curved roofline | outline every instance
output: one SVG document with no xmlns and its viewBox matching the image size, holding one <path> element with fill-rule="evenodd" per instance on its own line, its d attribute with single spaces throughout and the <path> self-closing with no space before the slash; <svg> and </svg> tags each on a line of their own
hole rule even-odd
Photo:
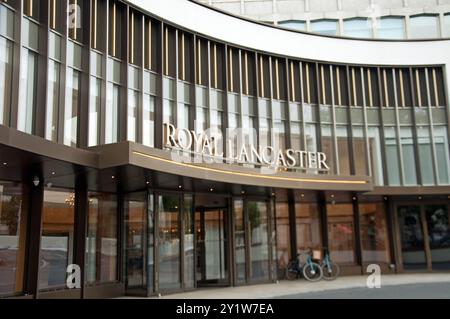
<svg viewBox="0 0 450 319">
<path fill-rule="evenodd" d="M 317 33 L 299 30 L 292 29 L 284 27 L 277 25 L 266 23 L 246 17 L 234 14 L 216 7 L 211 6 L 205 3 L 200 2 L 197 0 L 186 0 L 188 1 L 209 9 L 229 16 L 235 18 L 267 27 L 278 29 L 301 34 L 316 36 L 327 38 L 343 39 L 352 40 L 370 41 L 383 42 L 414 42 L 435 41 L 450 40 L 450 37 L 430 38 L 406 39 L 398 39 L 376 38 L 364 38 L 332 35 L 328 35 Z M 399 15 L 388 15 L 394 17 L 403 17 L 405 16 Z M 365 18 L 363 17 L 355 16 L 354 18 Z M 295 21 L 301 21 L 300 19 Z M 334 19 L 328 19 L 331 20 L 336 20 Z"/>
<path fill-rule="evenodd" d="M 353 65 L 378 66 L 413 66 L 436 65 L 450 65 L 450 39 L 402 40 L 360 39 L 329 36 L 295 31 L 269 25 L 233 15 L 192 0 L 126 0 L 125 2 L 137 9 L 173 26 L 200 36 L 239 48 L 246 49 L 271 55 L 303 60 Z"/>
</svg>

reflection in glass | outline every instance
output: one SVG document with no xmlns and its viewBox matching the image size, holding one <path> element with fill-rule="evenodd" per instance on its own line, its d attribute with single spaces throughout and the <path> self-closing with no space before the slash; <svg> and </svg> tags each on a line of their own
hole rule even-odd
<svg viewBox="0 0 450 319">
<path fill-rule="evenodd" d="M 86 280 L 91 283 L 98 283 L 111 282 L 117 280 L 117 238 L 118 234 L 117 225 L 117 198 L 114 194 L 98 193 L 89 193 L 88 225 L 86 244 Z"/>
<path fill-rule="evenodd" d="M 406 269 L 425 269 L 427 266 L 426 258 L 424 250 L 424 240 L 421 217 L 420 216 L 420 206 L 400 206 L 397 208 L 398 214 L 398 220 L 401 239 L 401 243 L 403 266 Z"/>
<path fill-rule="evenodd" d="M 413 16 L 409 18 L 409 29 L 408 27 L 409 34 L 409 38 L 415 39 L 432 38 L 437 38 L 439 33 L 438 28 L 438 15 L 419 15 L 417 16 Z"/>
<path fill-rule="evenodd" d="M 379 186 L 384 185 L 383 173 L 381 145 L 379 127 L 369 126 L 368 129 L 368 136 L 370 160 L 372 165 L 372 172 L 373 178 L 375 185 Z"/>
<path fill-rule="evenodd" d="M 443 37 L 450 37 L 450 13 L 448 13 L 444 15 L 443 20 Z"/>
<path fill-rule="evenodd" d="M 359 206 L 361 240 L 362 252 L 362 259 L 364 263 L 389 263 L 390 261 L 389 239 L 387 230 L 385 206 L 383 200 L 366 203 L 360 203 Z"/>
<path fill-rule="evenodd" d="M 37 54 L 24 48 L 22 51 L 20 78 L 20 100 L 18 108 L 18 122 L 17 124 L 18 130 L 31 134 L 33 130 L 33 121 L 35 114 L 37 90 Z"/>
<path fill-rule="evenodd" d="M 195 232 L 195 221 L 194 216 L 193 195 L 184 195 L 184 210 L 183 212 L 184 224 L 184 278 L 185 288 L 194 288 L 194 284 L 195 258 L 194 260 L 195 252 L 194 248 Z"/>
<path fill-rule="evenodd" d="M 119 101 L 120 87 L 117 85 L 108 82 L 107 87 L 107 97 L 106 101 L 105 122 L 105 143 L 108 144 L 117 142 L 118 138 L 118 113 Z"/>
<path fill-rule="evenodd" d="M 360 176 L 367 175 L 366 153 L 365 140 L 363 127 L 359 126 L 352 126 L 353 135 L 352 140 L 353 146 L 354 162 L 355 174 Z"/>
<path fill-rule="evenodd" d="M 404 17 L 382 17 L 379 19 L 377 19 L 377 27 L 378 25 L 377 36 L 378 38 L 393 39 L 405 39 L 405 34 Z"/>
<path fill-rule="evenodd" d="M 338 22 L 335 20 L 316 20 L 310 22 L 310 31 L 313 32 L 325 35 L 338 35 Z"/>
<path fill-rule="evenodd" d="M 176 195 L 158 195 L 158 203 L 159 227 L 158 232 L 159 254 L 158 258 L 159 266 L 159 289 L 162 290 L 175 289 L 180 288 L 181 283 L 180 268 L 180 206 L 179 197 Z"/>
<path fill-rule="evenodd" d="M 344 35 L 346 36 L 360 38 L 368 38 L 372 37 L 372 32 L 370 23 L 369 19 L 365 18 L 354 18 L 350 19 L 344 20 Z"/>
<path fill-rule="evenodd" d="M 339 169 L 340 175 L 350 175 L 350 162 L 349 143 L 347 126 L 337 126 L 336 131 L 337 147 L 338 147 L 337 151 L 339 163 Z"/>
<path fill-rule="evenodd" d="M 290 29 L 301 31 L 306 31 L 306 23 L 305 21 L 293 20 L 287 20 L 285 21 L 279 21 L 278 24 L 279 26 L 284 27 Z"/>
<path fill-rule="evenodd" d="M 77 143 L 77 127 L 78 113 L 80 98 L 80 72 L 70 68 L 68 68 L 67 71 L 66 96 L 66 102 L 64 114 L 64 144 L 69 146 L 76 147 Z"/>
<path fill-rule="evenodd" d="M 321 125 L 321 151 L 326 154 L 327 158 L 327 164 L 330 168 L 329 174 L 334 173 L 335 169 L 334 168 L 335 166 L 333 148 L 333 138 L 331 129 L 331 125 L 328 125 L 325 124 Z"/>
<path fill-rule="evenodd" d="M 385 141 L 385 145 L 386 157 L 385 161 L 387 168 L 388 182 L 390 186 L 400 186 L 400 177 L 399 160 L 397 144 L 396 132 L 394 127 L 384 127 Z"/>
<path fill-rule="evenodd" d="M 67 192 L 62 190 L 50 189 L 45 188 L 44 195 L 41 242 L 40 251 L 39 278 L 38 289 L 44 289 L 56 287 L 65 287 L 66 283 L 66 274 L 67 266 L 72 263 L 73 259 L 74 225 L 74 215 L 75 197 L 74 193 Z"/>
<path fill-rule="evenodd" d="M 330 256 L 333 261 L 340 264 L 355 264 L 355 250 L 354 227 L 353 205 L 350 203 L 337 203 L 335 204 L 327 204 L 328 230 L 328 239 Z"/>
<path fill-rule="evenodd" d="M 146 193 L 132 193 L 127 195 L 124 202 L 125 212 L 125 224 L 126 238 L 125 247 L 126 269 L 126 283 L 127 289 L 136 288 L 146 289 L 146 276 L 147 270 L 145 265 L 147 249 L 146 238 L 152 234 L 147 234 L 147 208 Z"/>
<path fill-rule="evenodd" d="M 143 114 L 143 144 L 152 147 L 154 146 L 154 127 L 155 113 L 154 115 L 155 109 L 155 97 L 144 93 Z"/>
<path fill-rule="evenodd" d="M 431 143 L 429 127 L 423 126 L 418 126 L 417 129 L 418 141 L 419 155 L 419 159 L 422 182 L 423 185 L 433 185 L 435 182 L 434 178 L 432 150 L 432 145 Z"/>
<path fill-rule="evenodd" d="M 246 277 L 246 264 L 245 233 L 245 225 L 243 205 L 243 200 L 233 200 L 233 208 L 235 227 L 235 263 L 236 281 L 239 283 L 245 283 Z"/>
<path fill-rule="evenodd" d="M 254 281 L 269 280 L 269 256 L 268 233 L 268 204 L 265 202 L 248 201 L 247 204 L 249 225 L 250 259 L 250 279 Z"/>
<path fill-rule="evenodd" d="M 99 144 L 100 133 L 100 129 L 101 125 L 100 126 L 101 117 L 100 119 L 101 99 L 101 90 L 102 80 L 91 76 L 90 81 L 90 86 L 91 86 L 90 90 L 89 113 L 89 129 L 88 146 L 94 146 Z"/>
<path fill-rule="evenodd" d="M 7 37 L 12 38 L 14 37 L 14 12 L 8 8 L 2 5 L 0 5 L 0 35 L 3 35 Z"/>
<path fill-rule="evenodd" d="M 417 179 L 415 159 L 416 157 L 414 151 L 414 145 L 412 133 L 412 128 L 408 127 L 401 127 L 401 146 L 403 158 L 403 163 L 404 179 L 405 185 L 417 185 Z"/>
<path fill-rule="evenodd" d="M 60 64 L 49 59 L 49 63 L 47 94 L 46 124 L 45 138 L 52 141 L 56 142 L 57 140 L 58 111 L 59 101 L 59 95 L 60 73 Z"/>
<path fill-rule="evenodd" d="M 131 141 L 136 142 L 137 132 L 136 133 L 137 127 L 137 113 L 139 101 L 139 91 L 129 90 L 128 97 L 128 108 L 127 112 L 128 114 L 128 121 L 127 126 L 128 134 L 127 132 L 128 140 Z"/>
<path fill-rule="evenodd" d="M 310 248 L 314 250 L 320 251 L 322 250 L 321 235 L 319 213 L 319 207 L 317 203 L 311 202 L 312 203 L 301 201 L 303 202 L 295 202 L 295 214 L 296 218 L 297 252 L 305 251 Z"/>
<path fill-rule="evenodd" d="M 431 254 L 431 259 L 433 270 L 446 270 L 450 269 L 450 219 L 448 207 L 447 205 L 426 205 L 425 210 Z"/>
<path fill-rule="evenodd" d="M 21 185 L 5 182 L 0 182 L 0 274 L 0 295 L 10 295 L 21 292 L 23 288 L 24 271 L 25 263 L 24 259 L 25 255 L 26 226 L 26 213 L 22 208 L 22 192 Z"/>
<path fill-rule="evenodd" d="M 276 249 L 276 253 L 278 264 L 278 277 L 284 276 L 285 269 L 287 265 L 290 260 L 290 253 L 289 218 L 289 207 L 287 202 L 276 202 L 276 228 L 277 234 L 276 241 L 277 239 Z"/>
<path fill-rule="evenodd" d="M 438 169 L 439 183 L 446 185 L 450 184 L 450 179 L 449 181 L 450 176 L 449 171 L 450 173 L 449 145 L 447 135 L 447 127 L 443 126 L 434 126 L 433 131 L 435 145 L 436 151 L 436 160 L 438 164 Z"/>
<path fill-rule="evenodd" d="M 1 37 L 0 38 L 0 124 L 9 124 L 9 113 L 11 98 L 12 69 L 12 54 L 13 46 L 11 42 Z"/>
</svg>

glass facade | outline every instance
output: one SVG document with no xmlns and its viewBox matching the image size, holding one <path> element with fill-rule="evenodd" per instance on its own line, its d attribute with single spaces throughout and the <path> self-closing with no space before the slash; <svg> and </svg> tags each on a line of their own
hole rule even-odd
<svg viewBox="0 0 450 319">
<path fill-rule="evenodd" d="M 310 22 L 310 31 L 313 32 L 325 35 L 339 35 L 339 28 L 338 21 L 334 20 L 314 20 Z"/>
<path fill-rule="evenodd" d="M 7 295 L 13 295 L 22 292 L 24 283 L 26 238 L 27 229 L 26 220 L 26 213 L 23 208 L 23 198 L 21 184 L 0 181 L 0 186 L 0 277 L 0 296 Z"/>
<path fill-rule="evenodd" d="M 387 227 L 387 223 L 386 206 L 385 201 L 381 198 L 372 198 L 368 197 L 360 200 L 358 208 L 359 210 L 359 215 L 361 238 L 362 261 L 365 263 L 383 263 L 387 264 L 391 261 L 389 237 Z"/>
<path fill-rule="evenodd" d="M 179 213 L 180 205 L 180 200 L 178 196 L 174 195 L 159 195 L 157 201 L 158 213 L 158 239 L 159 247 L 158 256 L 159 276 L 158 280 L 159 284 L 159 289 L 164 290 L 168 290 L 181 288 L 180 247 L 180 217 Z"/>
<path fill-rule="evenodd" d="M 92 19 L 90 40 L 77 28 L 63 37 L 64 23 L 52 17 L 53 8 L 48 8 L 50 29 L 38 23 L 43 9 L 36 5 L 26 8 L 24 17 L 0 3 L 0 118 L 1 130 L 15 129 L 47 139 L 43 145 L 59 144 L 54 149 L 80 148 L 79 154 L 89 154 L 89 147 L 117 143 L 113 148 L 128 144 L 145 151 L 163 154 L 165 150 L 149 150 L 134 143 L 160 149 L 163 123 L 199 132 L 209 129 L 245 128 L 245 146 L 265 146 L 325 153 L 329 169 L 307 168 L 286 168 L 279 176 L 317 179 L 322 186 L 293 190 L 241 185 L 233 180 L 215 196 L 211 180 L 182 176 L 129 164 L 113 172 L 55 159 L 53 154 L 30 154 L 30 169 L 39 182 L 32 185 L 27 172 L 9 165 L 18 153 L 0 153 L 0 179 L 10 182 L 0 182 L 0 296 L 22 294 L 29 285 L 25 265 L 32 256 L 24 238 L 40 239 L 34 263 L 39 259 L 39 290 L 43 293 L 65 289 L 68 265 L 82 259 L 86 296 L 97 286 L 125 285 L 126 293 L 149 295 L 213 285 L 238 285 L 270 281 L 283 277 L 286 265 L 300 252 L 311 248 L 316 256 L 329 249 L 333 261 L 351 270 L 369 263 L 381 263 L 386 270 L 392 262 L 404 269 L 448 269 L 450 264 L 449 249 L 449 212 L 447 188 L 450 184 L 450 161 L 445 67 L 439 64 L 415 66 L 367 66 L 311 61 L 256 52 L 192 34 L 129 8 L 128 4 L 111 0 L 108 7 L 100 1 L 90 4 L 99 11 Z M 429 37 L 433 29 L 439 30 L 440 16 L 421 15 L 408 19 L 407 26 L 403 17 L 382 17 L 377 25 L 364 18 L 332 20 L 288 21 L 279 25 L 299 30 L 306 29 L 323 34 L 396 39 Z M 340 189 L 332 192 L 323 186 L 334 181 L 343 182 L 348 190 L 353 181 L 366 183 L 348 192 Z M 236 171 L 256 173 L 254 163 L 240 163 Z M 410 189 L 428 195 L 408 195 Z M 392 244 L 393 238 L 400 238 L 398 247 Z M 371 186 L 374 195 L 363 195 Z M 102 11 L 109 12 L 110 19 L 103 18 Z M 35 171 L 34 160 L 43 166 Z M 227 182 L 214 181 L 219 188 Z M 405 196 L 389 195 L 392 190 Z M 38 199 L 43 188 L 43 200 Z"/>
<path fill-rule="evenodd" d="M 438 22 L 439 17 L 436 15 L 420 15 L 416 16 L 409 17 L 409 38 L 415 39 L 428 38 L 435 38 L 439 37 L 439 20 Z"/>
<path fill-rule="evenodd" d="M 330 202 L 326 206 L 327 216 L 328 242 L 331 260 L 337 263 L 347 265 L 356 264 L 355 245 L 355 223 L 353 206 L 350 198 L 346 195 L 342 195 L 343 198 L 336 198 L 336 195 L 329 195 Z"/>
<path fill-rule="evenodd" d="M 11 99 L 11 93 L 12 71 L 12 58 L 13 48 L 12 43 L 8 40 L 0 36 L 0 96 L 0 124 L 7 125 L 9 124 L 9 114 Z"/>
<path fill-rule="evenodd" d="M 295 30 L 300 31 L 306 31 L 306 23 L 305 21 L 293 20 L 285 20 L 287 21 L 282 21 L 278 22 L 278 25 L 283 27 L 286 28 Z"/>
<path fill-rule="evenodd" d="M 372 31 L 371 29 L 372 25 L 370 20 L 366 18 L 352 18 L 354 19 L 350 19 L 344 20 L 344 35 L 346 36 L 360 38 L 371 38 L 372 36 Z"/>
<path fill-rule="evenodd" d="M 377 38 L 394 39 L 405 39 L 405 25 L 403 17 L 382 17 L 377 20 L 378 27 L 377 30 Z"/>
<path fill-rule="evenodd" d="M 73 263 L 74 252 L 75 195 L 72 191 L 60 190 L 46 188 L 44 191 L 44 197 L 40 253 L 39 276 L 39 289 L 43 290 L 48 289 L 65 287 L 66 283 L 66 274 L 67 266 Z"/>
<path fill-rule="evenodd" d="M 85 269 L 86 281 L 89 283 L 102 283 L 113 282 L 117 280 L 118 252 L 118 245 L 117 241 L 118 235 L 118 216 L 117 197 L 114 195 L 106 194 L 90 193 L 88 196 L 89 205 L 88 222 L 88 226 L 86 242 L 86 271 Z"/>
</svg>

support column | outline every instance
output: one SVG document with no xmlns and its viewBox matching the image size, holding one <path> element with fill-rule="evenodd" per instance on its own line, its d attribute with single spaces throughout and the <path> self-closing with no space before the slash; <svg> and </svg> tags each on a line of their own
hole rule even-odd
<svg viewBox="0 0 450 319">
<path fill-rule="evenodd" d="M 40 247 L 42 223 L 43 205 L 44 193 L 43 178 L 38 174 L 35 175 L 31 174 L 25 177 L 26 182 L 24 186 L 25 194 L 24 198 L 29 199 L 25 205 L 24 209 L 28 211 L 27 253 L 28 253 L 27 259 L 24 290 L 25 294 L 33 295 L 36 299 L 38 296 L 39 268 L 40 260 Z M 39 177 L 39 183 L 36 187 L 33 182 L 34 176 Z"/>
</svg>

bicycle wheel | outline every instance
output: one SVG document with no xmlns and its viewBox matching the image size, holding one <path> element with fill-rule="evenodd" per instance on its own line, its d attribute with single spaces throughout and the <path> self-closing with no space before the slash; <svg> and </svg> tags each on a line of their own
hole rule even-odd
<svg viewBox="0 0 450 319">
<path fill-rule="evenodd" d="M 323 263 L 321 267 L 322 269 L 323 275 L 323 279 L 329 281 L 334 280 L 339 276 L 340 272 L 340 267 L 336 264 L 332 262 L 327 263 Z"/>
<path fill-rule="evenodd" d="M 306 280 L 313 282 L 319 281 L 322 277 L 323 276 L 322 269 L 319 264 L 313 262 L 305 265 L 304 264 L 303 271 L 303 276 L 304 276 Z"/>
<path fill-rule="evenodd" d="M 286 273 L 285 275 L 287 280 L 293 280 L 297 278 L 298 277 L 297 264 L 295 261 L 293 261 L 289 263 L 286 268 Z"/>
</svg>

